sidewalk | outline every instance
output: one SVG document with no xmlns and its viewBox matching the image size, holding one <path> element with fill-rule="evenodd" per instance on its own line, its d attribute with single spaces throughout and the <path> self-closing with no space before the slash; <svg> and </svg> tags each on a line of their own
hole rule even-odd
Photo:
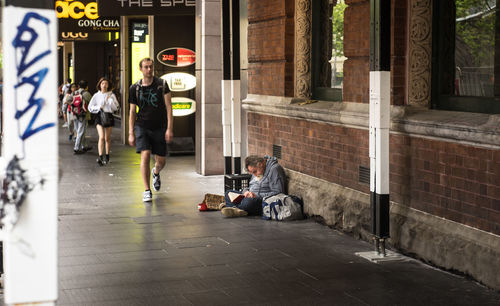
<svg viewBox="0 0 500 306">
<path fill-rule="evenodd" d="M 408 259 L 401 261 L 375 264 L 357 256 L 355 252 L 372 251 L 372 245 L 355 239 L 309 220 L 282 223 L 262 220 L 258 218 L 223 218 L 219 212 L 198 212 L 196 204 L 202 200 L 205 193 L 223 193 L 223 176 L 204 177 L 195 173 L 195 156 L 182 156 L 168 157 L 166 170 L 161 173 L 162 190 L 153 194 L 153 204 L 142 203 L 142 186 L 139 169 L 139 158 L 134 149 L 119 143 L 119 128 L 114 129 L 110 164 L 101 168 L 96 164 L 97 152 L 95 127 L 89 127 L 93 150 L 83 155 L 73 155 L 72 145 L 68 141 L 66 129 L 60 129 L 60 154 L 63 171 L 59 192 L 59 305 L 233 305 L 237 304 L 260 305 L 500 305 L 500 293 L 492 291 L 470 280 L 434 269 L 414 260 Z"/>
</svg>

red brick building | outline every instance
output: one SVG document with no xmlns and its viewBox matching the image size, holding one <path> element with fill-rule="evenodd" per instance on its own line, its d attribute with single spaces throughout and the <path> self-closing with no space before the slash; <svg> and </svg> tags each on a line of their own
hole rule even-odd
<svg viewBox="0 0 500 306">
<path fill-rule="evenodd" d="M 461 40 L 446 39 L 452 31 L 460 31 L 459 15 L 455 13 L 454 1 L 391 1 L 391 117 L 390 152 L 391 247 L 442 267 L 468 274 L 491 287 L 500 288 L 500 147 L 499 84 L 467 81 L 468 75 L 478 75 L 478 70 L 468 73 L 459 64 L 467 56 L 458 58 Z M 370 166 L 368 148 L 370 25 L 370 0 L 346 0 L 347 7 L 344 13 L 344 55 L 342 99 L 336 99 L 335 89 L 325 87 L 321 80 L 330 78 L 323 72 L 331 47 L 331 31 L 325 18 L 333 5 L 332 1 L 292 0 L 261 1 L 248 0 L 248 97 L 242 102 L 247 115 L 248 154 L 281 154 L 280 162 L 287 170 L 289 177 L 289 192 L 304 197 L 306 214 L 323 220 L 326 224 L 364 239 L 370 239 L 369 183 L 363 178 Z M 474 88 L 485 87 L 483 94 L 475 97 L 463 90 L 471 83 Z M 490 50 L 494 59 L 499 58 L 494 46 Z M 483 73 L 497 75 L 493 69 Z"/>
</svg>

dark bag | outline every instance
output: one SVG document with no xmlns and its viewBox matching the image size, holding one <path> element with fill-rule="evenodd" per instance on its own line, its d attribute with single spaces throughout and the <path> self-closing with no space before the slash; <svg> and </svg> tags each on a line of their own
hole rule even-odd
<svg viewBox="0 0 500 306">
<path fill-rule="evenodd" d="M 107 126 L 111 125 L 112 122 L 111 119 L 112 114 L 110 113 L 105 112 L 101 110 L 99 113 L 100 119 L 102 126 Z"/>
</svg>

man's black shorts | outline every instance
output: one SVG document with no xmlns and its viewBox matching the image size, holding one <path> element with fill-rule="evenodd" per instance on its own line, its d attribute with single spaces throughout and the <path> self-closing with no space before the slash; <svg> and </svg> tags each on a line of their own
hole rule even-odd
<svg viewBox="0 0 500 306">
<path fill-rule="evenodd" d="M 160 129 L 152 130 L 135 125 L 134 128 L 136 140 L 136 152 L 139 153 L 146 150 L 150 150 L 152 154 L 160 156 L 166 156 L 167 150 L 167 146 L 165 136 L 166 129 Z"/>
</svg>

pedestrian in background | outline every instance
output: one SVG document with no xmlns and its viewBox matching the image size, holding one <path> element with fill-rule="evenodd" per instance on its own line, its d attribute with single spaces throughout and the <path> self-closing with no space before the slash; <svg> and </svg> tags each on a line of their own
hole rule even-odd
<svg viewBox="0 0 500 306">
<path fill-rule="evenodd" d="M 160 172 L 165 165 L 167 150 L 167 142 L 171 142 L 173 138 L 173 120 L 171 98 L 170 90 L 167 83 L 162 79 L 153 76 L 153 60 L 150 58 L 144 58 L 139 62 L 139 66 L 144 78 L 129 87 L 129 102 L 130 106 L 129 121 L 129 144 L 136 147 L 136 152 L 141 154 L 141 173 L 145 190 L 143 194 L 143 201 L 148 202 L 152 201 L 152 193 L 150 187 L 150 175 L 153 178 L 153 189 L 158 192 L 161 186 Z M 150 174 L 150 165 L 151 153 L 155 156 L 155 164 Z M 136 113 L 136 107 L 138 107 L 138 113 Z"/>
<path fill-rule="evenodd" d="M 68 90 L 67 90 L 63 100 L 63 108 L 66 115 L 67 120 L 66 118 L 67 125 L 69 132 L 68 140 L 71 142 L 73 138 L 74 134 L 74 117 L 72 111 L 71 102 L 72 104 L 72 93 L 76 91 L 78 89 L 78 85 L 74 83 L 70 85 Z"/>
<path fill-rule="evenodd" d="M 74 118 L 74 127 L 76 134 L 74 149 L 74 154 L 82 154 L 86 152 L 92 148 L 87 145 L 86 132 L 90 115 L 88 111 L 88 106 L 92 96 L 88 90 L 88 82 L 82 79 L 79 83 L 79 89 L 72 93 L 72 107 Z M 76 105 L 78 99 L 81 105 Z"/>
<path fill-rule="evenodd" d="M 89 105 L 89 111 L 97 116 L 95 117 L 96 127 L 99 136 L 98 145 L 98 152 L 99 156 L 97 159 L 97 163 L 102 166 L 108 163 L 110 158 L 111 136 L 112 128 L 114 125 L 114 121 L 113 112 L 117 111 L 119 107 L 118 101 L 115 95 L 112 91 L 112 84 L 107 78 L 103 77 L 98 82 L 96 87 L 97 93 L 92 98 Z M 103 150 L 105 148 L 105 155 L 104 157 Z"/>
<path fill-rule="evenodd" d="M 61 87 L 61 94 L 60 99 L 62 115 L 63 115 L 64 123 L 62 127 L 68 127 L 67 109 L 67 105 L 65 105 L 64 100 L 70 89 L 71 85 L 71 78 L 68 78 L 66 82 L 67 83 L 62 84 Z"/>
</svg>

